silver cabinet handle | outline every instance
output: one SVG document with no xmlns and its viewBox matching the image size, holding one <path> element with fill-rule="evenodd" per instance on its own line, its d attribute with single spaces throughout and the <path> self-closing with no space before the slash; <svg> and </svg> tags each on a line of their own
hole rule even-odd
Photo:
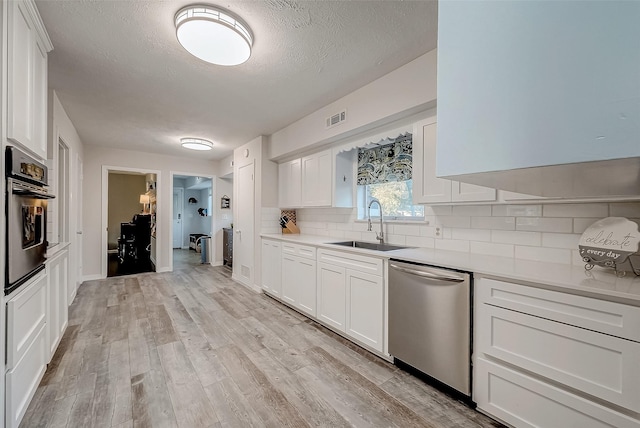
<svg viewBox="0 0 640 428">
<path fill-rule="evenodd" d="M 402 272 L 430 279 L 443 281 L 457 283 L 463 282 L 466 280 L 457 276 L 448 276 L 440 274 L 435 274 L 428 272 L 412 269 L 402 267 L 392 263 L 388 264 L 392 268 Z"/>
<path fill-rule="evenodd" d="M 77 236 L 78 235 L 82 235 L 84 233 L 81 231 L 76 231 Z"/>
</svg>

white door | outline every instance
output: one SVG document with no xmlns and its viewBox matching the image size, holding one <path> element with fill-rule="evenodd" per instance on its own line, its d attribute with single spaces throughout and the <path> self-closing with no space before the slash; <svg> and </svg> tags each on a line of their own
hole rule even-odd
<svg viewBox="0 0 640 428">
<path fill-rule="evenodd" d="M 77 250 L 75 256 L 76 262 L 76 280 L 73 282 L 69 280 L 68 285 L 67 296 L 69 300 L 68 303 L 71 304 L 76 293 L 77 289 L 82 282 L 83 274 L 83 217 L 82 213 L 83 199 L 82 185 L 83 181 L 83 160 L 77 153 L 76 160 L 78 179 L 76 183 L 76 245 Z"/>
<path fill-rule="evenodd" d="M 176 188 L 173 192 L 173 224 L 172 228 L 173 232 L 173 241 L 172 248 L 182 248 L 183 244 L 183 227 L 182 223 L 183 219 L 183 200 L 184 202 L 183 191 L 185 191 L 181 188 Z"/>
<path fill-rule="evenodd" d="M 254 162 L 238 167 L 236 213 L 233 242 L 233 254 L 234 260 L 233 264 L 234 274 L 238 279 L 247 284 L 253 285 L 254 271 L 253 273 L 254 261 L 254 199 L 255 195 L 254 176 Z"/>
</svg>

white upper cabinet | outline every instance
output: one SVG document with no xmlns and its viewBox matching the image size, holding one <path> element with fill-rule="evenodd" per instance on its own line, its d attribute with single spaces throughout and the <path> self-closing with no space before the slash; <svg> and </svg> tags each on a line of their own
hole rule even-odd
<svg viewBox="0 0 640 428">
<path fill-rule="evenodd" d="M 30 0 L 8 1 L 8 82 L 7 137 L 11 143 L 17 144 L 30 151 L 40 159 L 47 159 L 47 53 L 52 47 L 34 2 Z"/>
<path fill-rule="evenodd" d="M 307 156 L 302 158 L 302 206 L 307 207 L 331 206 L 332 202 L 332 173 L 333 169 L 332 152 L 330 149 Z"/>
<path fill-rule="evenodd" d="M 301 206 L 301 159 L 296 159 L 291 161 L 279 164 L 279 204 L 281 208 L 296 208 Z"/>
<path fill-rule="evenodd" d="M 454 1 L 438 3 L 438 127 L 437 175 L 511 191 L 548 196 L 580 197 L 614 195 L 638 195 L 640 186 L 640 146 L 638 142 L 640 117 L 640 50 L 637 45 L 640 38 L 640 2 L 619 2 Z"/>
<path fill-rule="evenodd" d="M 436 159 L 437 125 L 433 118 L 421 121 L 415 124 L 413 139 L 413 203 L 433 204 L 438 203 L 496 201 L 496 190 L 489 188 L 443 179 L 436 177 Z"/>
</svg>

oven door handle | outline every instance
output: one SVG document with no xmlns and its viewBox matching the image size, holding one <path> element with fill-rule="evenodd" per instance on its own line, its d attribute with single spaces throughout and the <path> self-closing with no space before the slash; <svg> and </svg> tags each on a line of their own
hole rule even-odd
<svg viewBox="0 0 640 428">
<path fill-rule="evenodd" d="M 21 186 L 17 183 L 13 183 L 12 190 L 12 194 L 20 196 L 32 197 L 38 199 L 53 199 L 56 197 L 53 195 L 51 195 L 46 192 L 41 191 L 34 189 Z"/>
</svg>

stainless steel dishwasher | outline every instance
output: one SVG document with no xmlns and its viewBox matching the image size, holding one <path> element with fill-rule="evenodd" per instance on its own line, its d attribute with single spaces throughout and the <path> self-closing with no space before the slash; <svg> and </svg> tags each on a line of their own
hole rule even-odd
<svg viewBox="0 0 640 428">
<path fill-rule="evenodd" d="M 388 339 L 389 353 L 396 359 L 401 361 L 469 397 L 471 389 L 470 380 L 471 358 L 470 350 L 471 274 L 391 259 L 389 263 L 389 314 Z"/>
</svg>

